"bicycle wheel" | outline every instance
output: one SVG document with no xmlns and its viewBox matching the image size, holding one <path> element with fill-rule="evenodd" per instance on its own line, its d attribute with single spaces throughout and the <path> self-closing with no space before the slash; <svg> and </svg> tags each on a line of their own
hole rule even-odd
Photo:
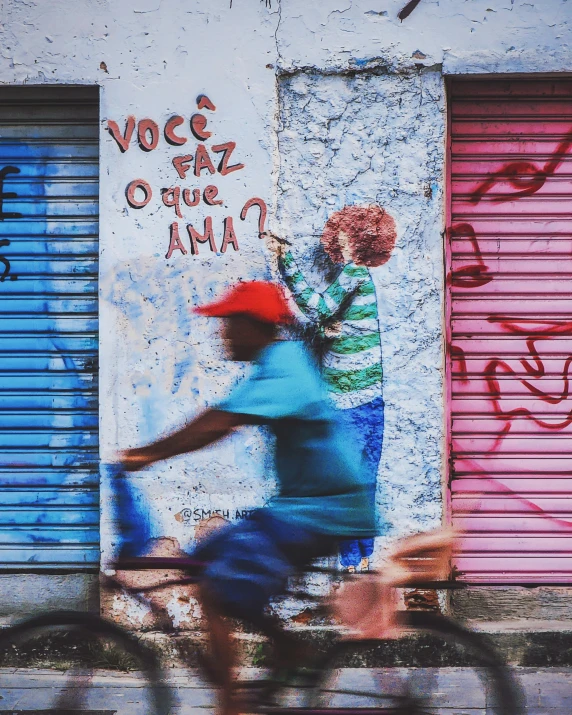
<svg viewBox="0 0 572 715">
<path fill-rule="evenodd" d="M 452 712 L 461 715 L 485 712 L 496 715 L 519 715 L 524 712 L 520 687 L 510 669 L 482 635 L 469 630 L 452 620 L 436 614 L 420 612 L 407 612 L 401 615 L 401 622 L 408 632 L 399 640 L 377 641 L 343 641 L 337 644 L 321 665 L 321 679 L 308 695 L 306 706 L 314 710 L 327 710 L 328 715 L 348 715 L 353 712 L 359 715 L 434 715 Z"/>
<path fill-rule="evenodd" d="M 6 672 L 0 675 L 3 704 L 15 710 L 16 702 L 10 705 L 10 698 L 25 687 L 24 701 L 17 701 L 17 709 L 39 711 L 56 711 L 61 714 L 80 711 L 101 715 L 115 713 L 119 715 L 168 715 L 173 701 L 170 687 L 166 683 L 157 657 L 151 650 L 118 626 L 96 615 L 64 611 L 45 613 L 16 624 L 0 632 L 0 666 L 15 665 L 19 668 L 34 668 L 34 675 Z M 117 671 L 131 671 L 129 677 L 119 678 Z M 33 677 L 33 689 L 27 681 L 26 677 Z"/>
</svg>

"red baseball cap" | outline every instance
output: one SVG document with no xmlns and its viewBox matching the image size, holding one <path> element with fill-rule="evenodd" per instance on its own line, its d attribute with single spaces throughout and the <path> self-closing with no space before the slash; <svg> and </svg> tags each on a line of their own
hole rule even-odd
<svg viewBox="0 0 572 715">
<path fill-rule="evenodd" d="M 271 282 L 253 281 L 238 284 L 229 291 L 219 300 L 212 303 L 194 308 L 194 312 L 200 315 L 215 317 L 225 317 L 238 314 L 246 315 L 263 322 L 273 324 L 287 323 L 292 322 L 293 317 L 281 287 Z"/>
</svg>

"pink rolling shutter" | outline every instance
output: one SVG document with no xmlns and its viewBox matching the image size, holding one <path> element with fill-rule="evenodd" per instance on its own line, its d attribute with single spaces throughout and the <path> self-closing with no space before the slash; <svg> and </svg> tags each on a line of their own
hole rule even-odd
<svg viewBox="0 0 572 715">
<path fill-rule="evenodd" d="M 461 579 L 472 582 L 572 583 L 572 398 L 569 391 L 572 368 L 572 79 L 456 79 L 450 83 L 449 215 L 447 249 L 448 273 L 448 400 L 450 419 L 450 496 L 453 521 L 467 532 L 455 562 Z"/>
</svg>

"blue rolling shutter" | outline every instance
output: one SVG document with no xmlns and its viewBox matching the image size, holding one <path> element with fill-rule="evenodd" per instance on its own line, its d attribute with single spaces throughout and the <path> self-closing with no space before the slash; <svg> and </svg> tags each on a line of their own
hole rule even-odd
<svg viewBox="0 0 572 715">
<path fill-rule="evenodd" d="M 0 343 L 0 568 L 5 570 L 76 569 L 97 568 L 99 558 L 98 398 L 97 379 L 98 337 L 98 89 L 91 87 L 0 87 Z"/>
</svg>

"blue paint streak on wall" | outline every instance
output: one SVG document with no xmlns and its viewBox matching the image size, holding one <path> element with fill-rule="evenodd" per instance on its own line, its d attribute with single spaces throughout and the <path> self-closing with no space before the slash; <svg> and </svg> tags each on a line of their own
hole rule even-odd
<svg viewBox="0 0 572 715">
<path fill-rule="evenodd" d="M 133 370 L 132 385 L 135 399 L 139 407 L 138 434 L 141 443 L 156 438 L 160 430 L 166 427 L 173 427 L 173 402 L 168 395 L 179 396 L 184 380 L 192 381 L 192 373 L 196 363 L 196 347 L 192 345 L 191 326 L 192 322 L 191 307 L 199 303 L 186 265 L 171 265 L 164 262 L 140 265 L 135 261 L 117 272 L 108 288 L 103 291 L 106 299 L 122 311 L 134 336 L 142 341 L 142 351 L 139 356 L 145 368 Z M 166 357 L 164 350 L 166 336 L 173 343 Z M 196 408 L 190 401 L 187 409 L 190 415 Z"/>
<path fill-rule="evenodd" d="M 0 142 L 0 168 L 8 163 L 21 169 L 19 174 L 6 175 L 3 190 L 17 195 L 4 200 L 3 211 L 21 214 L 21 218 L 5 217 L 0 223 L 0 235 L 11 242 L 3 250 L 15 280 L 0 282 L 0 292 L 4 298 L 0 312 L 0 401 L 0 448 L 5 456 L 0 465 L 0 562 L 13 567 L 27 563 L 42 566 L 66 565 L 79 567 L 99 562 L 99 533 L 97 388 L 94 372 L 97 365 L 97 194 L 93 195 L 94 178 L 97 185 L 97 145 L 76 145 L 63 141 L 42 141 L 42 137 L 12 138 L 16 129 L 10 126 Z M 0 123 L 7 124 L 0 112 Z"/>
<path fill-rule="evenodd" d="M 351 62 L 353 65 L 361 68 L 366 66 L 373 61 L 374 58 L 353 58 Z"/>
<path fill-rule="evenodd" d="M 150 541 L 153 537 L 152 524 L 148 500 L 136 485 L 137 476 L 127 475 L 116 465 L 107 465 L 101 464 L 101 469 L 107 478 L 112 490 L 112 511 L 115 528 L 116 541 L 113 545 L 115 552 L 115 558 L 133 557 L 143 555 Z"/>
</svg>

